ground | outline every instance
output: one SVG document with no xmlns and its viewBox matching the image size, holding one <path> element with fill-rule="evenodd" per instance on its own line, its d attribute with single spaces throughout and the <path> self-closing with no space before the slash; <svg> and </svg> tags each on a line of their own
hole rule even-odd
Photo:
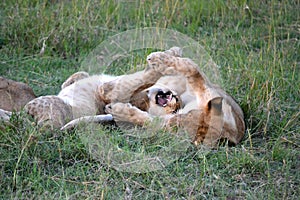
<svg viewBox="0 0 300 200">
<path fill-rule="evenodd" d="M 60 84 L 71 74 L 79 70 L 81 63 L 90 51 L 109 37 L 127 30 L 146 27 L 167 28 L 181 32 L 199 42 L 219 66 L 223 81 L 223 87 L 234 96 L 244 110 L 247 129 L 245 137 L 241 143 L 235 147 L 222 147 L 203 154 L 203 150 L 191 147 L 164 169 L 152 172 L 138 173 L 119 171 L 109 165 L 96 160 L 89 153 L 79 131 L 67 132 L 40 130 L 34 126 L 32 121 L 22 120 L 20 116 L 14 116 L 10 125 L 0 126 L 0 199 L 31 199 L 35 198 L 48 199 L 117 199 L 121 197 L 128 199 L 289 199 L 299 199 L 300 161 L 299 110 L 300 30 L 299 1 L 244 1 L 201 0 L 137 1 L 122 0 L 116 1 L 55 1 L 5 0 L 0 3 L 1 7 L 0 18 L 1 27 L 0 40 L 0 74 L 5 77 L 24 82 L 31 86 L 37 96 L 57 93 L 60 89 Z M 124 149 L 129 144 L 122 144 L 120 132 L 116 131 L 111 138 Z M 132 65 L 110 70 L 115 74 L 121 74 Z M 140 54 L 136 52 L 137 58 L 142 59 L 152 49 Z M 135 150 L 142 148 L 144 142 L 136 143 Z"/>
</svg>

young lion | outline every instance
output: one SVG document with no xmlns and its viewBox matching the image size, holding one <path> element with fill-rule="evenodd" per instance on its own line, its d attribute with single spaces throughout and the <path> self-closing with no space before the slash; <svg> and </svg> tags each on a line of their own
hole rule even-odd
<svg viewBox="0 0 300 200">
<path fill-rule="evenodd" d="M 156 80 L 159 76 L 178 75 L 184 76 L 186 80 L 185 90 L 183 93 L 177 92 L 183 103 L 182 107 L 177 113 L 167 113 L 158 117 L 161 119 L 161 127 L 166 127 L 172 130 L 172 127 L 181 127 L 189 133 L 195 145 L 202 143 L 211 147 L 216 146 L 220 139 L 228 139 L 230 143 L 237 144 L 241 140 L 244 134 L 245 128 L 243 112 L 237 103 L 227 93 L 217 86 L 212 84 L 199 70 L 198 66 L 191 60 L 187 58 L 176 57 L 167 52 L 156 52 L 150 54 L 147 58 L 148 66 L 143 75 L 144 81 L 155 79 Z M 149 124 L 155 117 L 150 113 L 142 110 L 125 101 L 116 101 L 120 94 L 113 92 L 115 87 L 120 88 L 121 84 L 112 85 L 112 82 L 109 82 L 110 90 L 105 92 L 100 88 L 100 93 L 103 99 L 109 97 L 112 103 L 106 107 L 106 113 L 111 113 L 115 121 L 124 121 L 139 125 Z M 154 74 L 156 76 L 150 76 Z M 105 87 L 105 84 L 101 87 Z M 121 80 L 116 81 L 120 82 Z"/>
<path fill-rule="evenodd" d="M 25 108 L 26 112 L 34 117 L 39 125 L 46 125 L 55 128 L 69 129 L 75 126 L 80 122 L 105 122 L 113 120 L 112 116 L 104 111 L 106 104 L 113 102 L 128 102 L 142 110 L 150 113 L 154 115 L 160 115 L 173 112 L 179 109 L 180 105 L 180 101 L 177 96 L 169 91 L 163 91 L 162 85 L 168 82 L 176 82 L 176 84 L 183 82 L 182 85 L 185 85 L 185 80 L 180 77 L 173 76 L 169 81 L 167 77 L 161 77 L 160 73 L 150 69 L 147 73 L 142 71 L 127 75 L 120 76 L 100 75 L 89 76 L 87 72 L 78 72 L 70 76 L 62 85 L 62 89 L 58 95 L 54 95 L 42 96 L 35 99 L 26 104 Z M 153 88 L 148 92 L 144 90 L 156 83 L 161 85 L 158 93 L 151 95 L 156 89 Z M 109 91 L 111 96 L 104 96 L 98 93 L 101 89 L 104 93 Z M 180 53 L 182 52 L 169 51 L 169 55 L 180 56 L 174 53 Z M 151 103 L 156 100 L 157 102 Z M 111 91 L 113 86 L 113 92 Z"/>
</svg>

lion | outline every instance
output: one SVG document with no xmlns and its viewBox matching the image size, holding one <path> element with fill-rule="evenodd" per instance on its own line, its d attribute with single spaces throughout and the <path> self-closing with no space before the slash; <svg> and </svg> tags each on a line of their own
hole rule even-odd
<svg viewBox="0 0 300 200">
<path fill-rule="evenodd" d="M 233 98 L 218 86 L 211 83 L 195 63 L 191 59 L 173 55 L 170 51 L 178 51 L 177 47 L 164 52 L 156 52 L 152 53 L 147 57 L 148 67 L 143 73 L 142 77 L 144 82 L 150 82 L 154 80 L 158 80 L 162 77 L 184 77 L 178 80 L 175 88 L 166 91 L 172 84 L 164 84 L 164 90 L 162 94 L 159 89 L 154 91 L 151 95 L 155 97 L 150 100 L 150 106 L 153 101 L 156 106 L 155 113 L 160 113 L 160 115 L 154 115 L 153 112 L 145 111 L 125 100 L 120 102 L 120 93 L 116 93 L 114 89 L 123 90 L 120 88 L 125 87 L 122 83 L 122 79 L 107 83 L 109 87 L 105 84 L 100 87 L 100 94 L 102 99 L 110 98 L 110 104 L 106 106 L 105 112 L 111 114 L 115 121 L 123 121 L 142 126 L 149 124 L 158 117 L 161 121 L 160 126 L 171 131 L 175 128 L 179 127 L 188 132 L 192 140 L 195 145 L 203 144 L 210 147 L 216 147 L 219 141 L 225 139 L 232 144 L 236 144 L 240 142 L 244 135 L 245 130 L 244 115 L 242 110 Z M 176 109 L 172 112 L 161 113 L 159 111 L 169 104 L 164 101 L 157 101 L 158 95 L 161 94 L 169 96 L 175 92 L 178 101 L 181 109 Z M 170 104 L 172 104 L 172 100 L 169 100 Z M 144 87 L 139 84 L 138 87 Z"/>
</svg>

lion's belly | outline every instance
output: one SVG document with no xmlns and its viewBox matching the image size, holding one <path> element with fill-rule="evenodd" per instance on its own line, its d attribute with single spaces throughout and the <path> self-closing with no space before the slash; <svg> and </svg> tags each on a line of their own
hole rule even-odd
<svg viewBox="0 0 300 200">
<path fill-rule="evenodd" d="M 98 110 L 95 97 L 95 94 L 97 90 L 98 86 L 99 86 L 105 82 L 107 82 L 115 79 L 115 77 L 103 75 L 99 75 L 101 76 L 92 76 L 88 78 L 84 79 L 81 80 L 63 89 L 58 95 L 65 103 L 69 104 L 72 108 L 73 116 L 74 118 L 78 118 L 84 116 L 96 115 Z"/>
</svg>

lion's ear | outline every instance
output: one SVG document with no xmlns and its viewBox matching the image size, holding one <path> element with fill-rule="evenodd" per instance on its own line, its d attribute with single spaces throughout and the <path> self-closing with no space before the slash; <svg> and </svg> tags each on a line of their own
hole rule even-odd
<svg viewBox="0 0 300 200">
<path fill-rule="evenodd" d="M 217 97 L 215 98 L 214 98 L 208 102 L 207 106 L 208 112 L 209 110 L 212 114 L 217 115 L 221 115 L 222 113 L 222 102 L 223 98 L 221 97 Z"/>
</svg>

